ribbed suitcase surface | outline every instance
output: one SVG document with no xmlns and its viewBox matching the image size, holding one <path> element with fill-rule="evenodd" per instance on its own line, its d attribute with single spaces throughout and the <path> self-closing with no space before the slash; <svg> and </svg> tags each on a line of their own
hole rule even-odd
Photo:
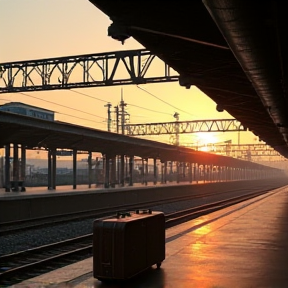
<svg viewBox="0 0 288 288">
<path fill-rule="evenodd" d="M 124 280 L 132 277 L 145 270 L 155 264 L 159 268 L 162 262 L 165 258 L 165 218 L 163 212 L 157 211 L 153 211 L 149 210 L 138 210 L 134 212 L 121 213 L 116 217 L 105 219 L 98 219 L 94 221 L 93 226 L 93 276 L 99 280 L 112 279 Z"/>
</svg>

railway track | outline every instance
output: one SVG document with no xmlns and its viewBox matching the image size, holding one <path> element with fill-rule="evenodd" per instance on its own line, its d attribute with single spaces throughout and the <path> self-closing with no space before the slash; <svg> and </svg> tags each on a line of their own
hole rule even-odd
<svg viewBox="0 0 288 288">
<path fill-rule="evenodd" d="M 139 205 L 132 205 L 118 206 L 112 207 L 90 211 L 85 211 L 63 215 L 59 215 L 41 218 L 37 218 L 28 220 L 10 222 L 6 223 L 0 223 L 0 235 L 7 235 L 20 232 L 21 231 L 29 229 L 33 229 L 50 226 L 54 226 L 55 224 L 59 224 L 66 223 L 77 220 L 81 220 L 91 218 L 99 218 L 114 214 L 115 211 L 124 210 L 135 210 L 139 208 Z M 214 193 L 201 194 L 185 196 L 177 197 L 172 197 L 168 199 L 164 199 L 157 201 L 148 201 L 142 205 L 148 207 L 157 206 L 172 203 L 180 201 L 185 201 L 207 197 L 227 194 L 230 192 L 212 192 Z"/>
<path fill-rule="evenodd" d="M 7 287 L 59 268 L 79 261 L 87 258 L 92 257 L 92 246 L 93 234 L 88 234 L 83 236 L 55 243 L 3 256 L 0 257 L 0 287 Z M 166 229 L 201 216 L 227 207 L 267 193 L 269 191 L 260 191 L 244 195 L 200 206 L 171 213 L 165 215 Z M 279 189 L 274 189 L 275 193 L 277 193 Z"/>
</svg>

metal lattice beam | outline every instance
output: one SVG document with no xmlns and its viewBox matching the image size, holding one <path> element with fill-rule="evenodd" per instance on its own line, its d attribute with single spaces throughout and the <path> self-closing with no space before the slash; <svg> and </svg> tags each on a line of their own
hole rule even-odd
<svg viewBox="0 0 288 288">
<path fill-rule="evenodd" d="M 32 91 L 80 88 L 85 87 L 90 87 L 120 85 L 153 83 L 179 81 L 179 75 L 171 75 L 172 69 L 149 51 L 142 49 L 137 50 L 121 51 L 94 54 L 34 60 L 6 63 L 0 64 L 0 93 Z M 163 65 L 163 70 L 157 72 L 149 70 L 152 64 L 157 58 Z M 155 73 L 150 76 L 150 72 Z"/>
<path fill-rule="evenodd" d="M 184 147 L 189 147 L 197 151 L 202 151 L 204 150 L 211 153 L 217 153 L 215 154 L 244 159 L 249 160 L 253 160 L 256 156 L 257 158 L 262 157 L 276 157 L 279 159 L 284 160 L 285 158 L 279 153 L 270 146 L 265 144 L 233 144 L 229 143 L 225 144 L 217 144 L 209 143 L 211 144 L 197 146 L 193 145 L 187 145 Z"/>
<path fill-rule="evenodd" d="M 221 119 L 219 120 L 204 120 L 184 121 L 180 121 L 161 123 L 134 124 L 125 125 L 125 130 L 127 135 L 132 136 L 156 135 L 165 134 L 174 134 L 178 133 L 180 134 L 187 133 L 210 132 L 215 132 L 238 131 L 248 131 L 240 122 L 235 119 Z"/>
</svg>

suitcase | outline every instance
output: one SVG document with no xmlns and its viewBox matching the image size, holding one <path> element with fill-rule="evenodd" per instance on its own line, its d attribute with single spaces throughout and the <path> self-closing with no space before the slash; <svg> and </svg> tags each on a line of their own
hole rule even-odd
<svg viewBox="0 0 288 288">
<path fill-rule="evenodd" d="M 125 280 L 131 278 L 155 264 L 160 268 L 162 262 L 165 258 L 165 218 L 163 212 L 147 210 L 137 210 L 132 212 L 118 213 L 116 217 L 102 219 L 98 219 L 93 222 L 93 276 L 99 280 L 103 281 L 108 280 Z"/>
</svg>

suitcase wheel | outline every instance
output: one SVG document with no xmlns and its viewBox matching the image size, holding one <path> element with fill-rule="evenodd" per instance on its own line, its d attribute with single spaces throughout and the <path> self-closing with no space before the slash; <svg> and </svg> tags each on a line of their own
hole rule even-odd
<svg viewBox="0 0 288 288">
<path fill-rule="evenodd" d="M 160 269 L 162 262 L 158 262 L 157 264 L 156 262 L 157 269 Z"/>
</svg>

